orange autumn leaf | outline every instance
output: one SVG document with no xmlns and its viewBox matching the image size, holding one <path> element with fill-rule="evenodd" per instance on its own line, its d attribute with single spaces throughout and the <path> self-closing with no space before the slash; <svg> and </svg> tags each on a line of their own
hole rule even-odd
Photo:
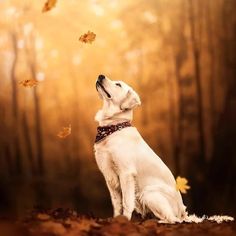
<svg viewBox="0 0 236 236">
<path fill-rule="evenodd" d="M 181 193 L 186 194 L 188 189 L 190 189 L 190 186 L 188 184 L 188 180 L 185 178 L 183 178 L 179 176 L 176 178 L 176 189 L 180 191 Z"/>
<path fill-rule="evenodd" d="M 47 0 L 44 5 L 43 10 L 42 8 L 42 12 L 46 12 L 50 10 L 54 7 L 55 7 L 55 6 L 57 2 L 57 0 Z"/>
<path fill-rule="evenodd" d="M 95 40 L 96 36 L 96 34 L 90 31 L 88 31 L 88 32 L 80 36 L 79 41 L 83 42 L 84 43 L 91 43 Z"/>
<path fill-rule="evenodd" d="M 64 138 L 65 138 L 71 134 L 71 125 L 67 126 L 69 127 L 62 127 L 62 130 L 58 132 L 60 133 L 57 134 L 58 137 L 63 139 Z"/>
<path fill-rule="evenodd" d="M 39 82 L 35 79 L 26 79 L 28 80 L 24 80 L 20 82 L 19 83 L 19 84 L 25 87 L 33 87 L 37 85 L 38 83 Z"/>
</svg>

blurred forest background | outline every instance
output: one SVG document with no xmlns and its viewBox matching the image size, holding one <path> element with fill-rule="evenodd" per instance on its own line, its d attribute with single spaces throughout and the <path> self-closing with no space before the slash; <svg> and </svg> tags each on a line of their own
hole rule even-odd
<svg viewBox="0 0 236 236">
<path fill-rule="evenodd" d="M 103 74 L 114 80 L 123 80 L 132 86 L 141 96 L 142 106 L 135 111 L 134 123 L 148 143 L 170 168 L 175 176 L 180 175 L 189 179 L 191 190 L 183 198 L 190 211 L 200 214 L 224 213 L 236 215 L 236 153 L 235 149 L 236 121 L 236 5 L 234 0 L 81 0 L 59 0 L 50 12 L 41 13 L 45 0 L 32 1 L 28 0 L 0 0 L 0 198 L 0 215 L 20 215 L 34 206 L 47 207 L 71 207 L 83 213 L 92 213 L 101 217 L 111 216 L 112 210 L 109 195 L 103 178 L 96 165 L 93 152 L 93 146 L 97 125 L 94 120 L 95 113 L 102 105 L 95 88 L 95 82 L 98 75 Z M 96 34 L 96 40 L 91 44 L 84 44 L 77 39 L 89 30 Z M 60 129 L 71 124 L 71 135 L 62 140 L 56 135 Z M 38 85 L 32 88 L 26 88 L 18 83 L 27 79 L 35 79 L 39 81 Z"/>
</svg>

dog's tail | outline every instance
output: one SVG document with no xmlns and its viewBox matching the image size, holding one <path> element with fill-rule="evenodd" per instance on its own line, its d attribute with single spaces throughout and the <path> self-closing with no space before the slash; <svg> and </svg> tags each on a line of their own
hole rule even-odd
<svg viewBox="0 0 236 236">
<path fill-rule="evenodd" d="M 186 214 L 184 218 L 183 217 L 183 222 L 192 223 L 200 223 L 204 221 L 205 220 L 206 220 L 218 223 L 219 224 L 223 222 L 235 221 L 234 220 L 234 218 L 230 216 L 226 215 L 219 215 L 207 216 L 205 215 L 201 217 L 199 217 L 194 214 L 189 215 L 186 211 Z"/>
</svg>

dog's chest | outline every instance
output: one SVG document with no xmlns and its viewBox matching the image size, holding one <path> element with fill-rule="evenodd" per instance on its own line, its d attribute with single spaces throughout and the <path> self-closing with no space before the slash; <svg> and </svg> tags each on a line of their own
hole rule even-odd
<svg viewBox="0 0 236 236">
<path fill-rule="evenodd" d="M 116 171 L 117 169 L 117 167 L 112 159 L 112 155 L 109 151 L 106 146 L 106 140 L 105 140 L 98 144 L 95 144 L 94 148 L 95 152 L 95 158 L 98 166 L 101 171 L 107 173 L 111 171 Z"/>
</svg>

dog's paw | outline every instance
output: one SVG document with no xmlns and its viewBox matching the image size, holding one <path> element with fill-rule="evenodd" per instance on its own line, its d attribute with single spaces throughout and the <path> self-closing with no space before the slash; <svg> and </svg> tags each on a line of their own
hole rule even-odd
<svg viewBox="0 0 236 236">
<path fill-rule="evenodd" d="M 124 211 L 123 216 L 127 217 L 128 220 L 131 220 L 132 214 L 132 212 Z"/>
</svg>

